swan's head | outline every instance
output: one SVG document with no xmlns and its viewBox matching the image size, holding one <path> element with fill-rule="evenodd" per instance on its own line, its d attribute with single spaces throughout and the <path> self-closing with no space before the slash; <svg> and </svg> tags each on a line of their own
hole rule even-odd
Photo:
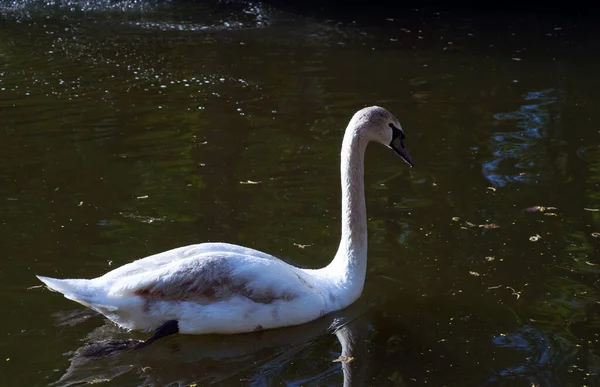
<svg viewBox="0 0 600 387">
<path fill-rule="evenodd" d="M 398 120 L 386 109 L 376 106 L 372 106 L 360 110 L 353 116 L 350 125 L 359 129 L 368 141 L 374 141 L 379 142 L 390 148 L 406 162 L 412 167 L 414 164 L 404 145 L 405 134 Z"/>
</svg>

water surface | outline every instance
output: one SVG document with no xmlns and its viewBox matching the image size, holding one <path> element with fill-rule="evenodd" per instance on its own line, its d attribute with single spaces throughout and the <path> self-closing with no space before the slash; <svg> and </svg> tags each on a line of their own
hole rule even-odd
<svg viewBox="0 0 600 387">
<path fill-rule="evenodd" d="M 22 0 L 0 3 L 0 192 L 3 259 L 0 275 L 3 308 L 0 379 L 5 386 L 87 383 L 114 385 L 328 385 L 403 386 L 537 386 L 600 385 L 599 302 L 600 171 L 599 34 L 592 23 L 581 18 L 511 12 L 488 14 L 417 9 L 361 14 L 327 15 L 258 3 Z M 62 277 L 92 277 L 137 258 L 182 245 L 207 241 L 226 241 L 260 249 L 305 267 L 320 267 L 332 258 L 339 240 L 339 149 L 343 130 L 354 111 L 374 103 L 384 106 L 400 117 L 416 167 L 411 170 L 384 147 L 370 146 L 366 159 L 366 181 L 369 222 L 369 265 L 364 295 L 354 307 L 303 327 L 234 337 L 176 337 L 141 351 L 88 360 L 76 351 L 85 344 L 148 336 L 120 331 L 101 317 L 85 313 L 82 307 L 39 287 L 34 274 Z M 342 355 L 341 339 L 353 363 L 331 362 Z M 329 325 L 346 327 L 335 334 Z"/>
</svg>

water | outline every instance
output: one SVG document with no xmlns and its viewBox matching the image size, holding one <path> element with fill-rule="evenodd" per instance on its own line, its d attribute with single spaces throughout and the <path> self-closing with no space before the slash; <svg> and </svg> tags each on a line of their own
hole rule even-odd
<svg viewBox="0 0 600 387">
<path fill-rule="evenodd" d="M 2 253 L 0 280 L 2 300 L 0 379 L 5 386 L 71 385 L 82 382 L 116 385 L 316 385 L 417 386 L 600 386 L 599 301 L 600 187 L 599 30 L 583 17 L 511 12 L 487 14 L 421 9 L 328 14 L 256 3 L 211 3 L 147 1 L 19 1 L 0 3 L 0 182 Z M 267 251 L 304 267 L 317 267 L 329 262 L 338 244 L 339 212 L 338 155 L 343 128 L 355 110 L 371 104 L 383 105 L 400 117 L 416 167 L 410 170 L 390 151 L 373 145 L 367 153 L 366 180 L 370 238 L 368 272 L 364 295 L 354 307 L 313 323 L 285 330 L 230 337 L 175 337 L 138 352 L 120 352 L 101 358 L 87 357 L 85 344 L 148 337 L 122 331 L 57 294 L 38 287 L 34 274 L 62 277 L 92 277 L 142 256 L 182 245 L 207 241 L 228 241 Z M 351 363 L 331 362 L 343 355 L 355 358 Z"/>
</svg>

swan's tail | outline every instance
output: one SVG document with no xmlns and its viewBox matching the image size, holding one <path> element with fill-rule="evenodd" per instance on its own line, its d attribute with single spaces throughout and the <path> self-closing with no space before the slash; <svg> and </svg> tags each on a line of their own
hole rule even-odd
<svg viewBox="0 0 600 387">
<path fill-rule="evenodd" d="M 153 325 L 149 325 L 152 321 L 147 319 L 143 310 L 144 304 L 137 296 L 129 297 L 112 297 L 108 295 L 108 289 L 105 284 L 99 283 L 95 280 L 83 279 L 58 279 L 41 276 L 36 276 L 50 289 L 62 293 L 68 299 L 72 300 L 98 312 L 124 328 L 145 330 L 150 329 Z"/>
<path fill-rule="evenodd" d="M 87 279 L 58 279 L 41 276 L 36 277 L 45 284 L 50 289 L 62 293 L 66 298 L 77 302 L 87 307 L 95 309 L 100 295 L 96 286 L 93 286 L 92 281 Z"/>
</svg>

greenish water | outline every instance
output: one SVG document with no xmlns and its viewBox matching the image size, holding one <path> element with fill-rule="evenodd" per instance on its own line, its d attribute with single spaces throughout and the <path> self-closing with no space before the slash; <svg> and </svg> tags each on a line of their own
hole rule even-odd
<svg viewBox="0 0 600 387">
<path fill-rule="evenodd" d="M 22 1 L 0 2 L 0 231 L 2 236 L 0 382 L 7 386 L 43 386 L 63 378 L 59 386 L 84 382 L 118 386 L 151 385 L 241 385 L 336 386 L 345 383 L 355 386 L 600 386 L 600 280 L 600 188 L 599 31 L 589 20 L 518 13 L 471 14 L 434 10 L 397 10 L 385 15 L 373 14 L 318 17 L 258 3 L 209 3 L 146 1 Z M 411 170 L 382 146 L 368 148 L 366 178 L 370 246 L 367 280 L 363 298 L 350 309 L 302 327 L 240 336 L 178 337 L 155 344 L 145 350 L 86 361 L 74 352 L 86 343 L 148 336 L 121 331 L 101 317 L 87 314 L 78 305 L 37 286 L 36 274 L 60 277 L 92 277 L 137 258 L 182 245 L 207 241 L 226 241 L 260 249 L 307 268 L 325 265 L 337 249 L 340 205 L 338 154 L 343 130 L 355 110 L 374 103 L 387 107 L 401 120 L 416 167 Z M 340 334 L 353 363 L 333 362 L 342 352 Z M 327 326 L 351 321 L 336 337 Z M 533 206 L 556 207 L 545 211 L 523 211 Z"/>
</svg>

